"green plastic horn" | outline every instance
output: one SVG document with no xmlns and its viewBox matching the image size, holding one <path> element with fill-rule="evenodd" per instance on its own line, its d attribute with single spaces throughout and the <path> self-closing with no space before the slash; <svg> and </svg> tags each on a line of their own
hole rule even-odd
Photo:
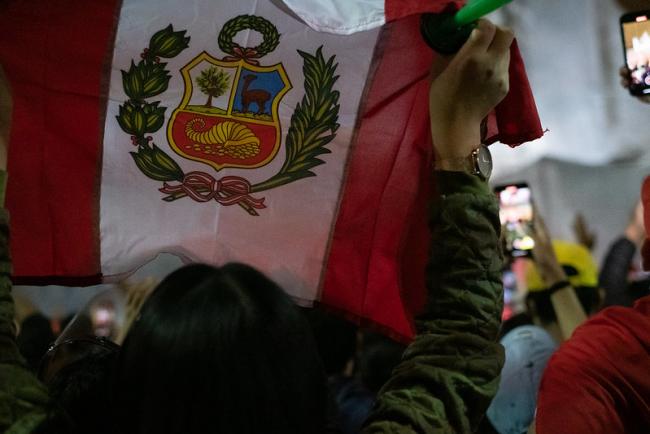
<svg viewBox="0 0 650 434">
<path fill-rule="evenodd" d="M 490 13 L 511 2 L 513 0 L 470 0 L 465 6 L 456 12 L 436 14 L 426 13 L 421 16 L 421 33 L 426 43 L 433 49 L 442 54 L 452 54 L 458 51 L 468 38 L 480 18 Z"/>
</svg>

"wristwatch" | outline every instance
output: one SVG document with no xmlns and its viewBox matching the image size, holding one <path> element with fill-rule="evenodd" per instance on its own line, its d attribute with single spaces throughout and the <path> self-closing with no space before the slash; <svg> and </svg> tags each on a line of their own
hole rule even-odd
<svg viewBox="0 0 650 434">
<path fill-rule="evenodd" d="M 452 171 L 459 171 L 475 175 L 484 180 L 489 180 L 492 170 L 492 157 L 488 147 L 482 144 L 466 157 L 453 158 L 437 160 L 434 166 L 435 170 Z"/>
</svg>

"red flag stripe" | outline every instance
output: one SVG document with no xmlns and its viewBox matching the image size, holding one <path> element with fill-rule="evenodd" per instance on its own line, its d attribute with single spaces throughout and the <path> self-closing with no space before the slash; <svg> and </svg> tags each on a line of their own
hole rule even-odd
<svg viewBox="0 0 650 434">
<path fill-rule="evenodd" d="M 463 0 L 439 1 L 423 0 L 385 0 L 385 10 L 386 22 L 390 22 L 396 20 L 409 16 L 429 12 L 437 13 L 447 8 L 453 7 L 455 9 L 460 7 L 466 2 Z"/>
<path fill-rule="evenodd" d="M 0 8 L 0 25 L 3 35 L 0 39 L 0 58 L 15 96 L 8 165 L 7 206 L 12 216 L 11 242 L 15 275 L 21 277 L 74 276 L 98 276 L 100 272 L 98 224 L 101 148 L 106 101 L 102 93 L 103 74 L 110 64 L 116 16 L 121 2 L 114 0 L 94 2 L 91 8 L 85 0 L 66 0 L 55 2 L 42 0 L 28 2 L 16 1 L 4 2 Z"/>
<path fill-rule="evenodd" d="M 422 227 L 424 220 L 414 207 L 425 202 L 421 197 L 427 193 L 426 181 L 429 177 L 432 145 L 428 128 L 428 73 L 433 55 L 420 36 L 416 15 L 389 25 L 382 31 L 376 55 L 374 76 L 370 85 L 357 137 L 350 157 L 346 182 L 337 222 L 334 230 L 322 292 L 321 303 L 334 308 L 345 308 L 362 319 L 371 319 L 403 339 L 411 338 L 413 331 L 408 314 L 403 306 L 402 289 L 398 284 L 402 279 L 399 267 L 409 240 L 404 228 L 409 228 L 420 236 L 427 233 Z M 416 276 L 408 279 L 409 302 L 423 299 L 424 273 L 422 261 L 415 261 L 406 271 Z M 427 239 L 417 241 L 426 248 Z"/>
</svg>

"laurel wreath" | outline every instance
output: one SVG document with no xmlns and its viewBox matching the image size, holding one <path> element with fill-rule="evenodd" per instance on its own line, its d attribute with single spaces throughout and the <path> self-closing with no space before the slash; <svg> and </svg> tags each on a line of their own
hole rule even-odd
<svg viewBox="0 0 650 434">
<path fill-rule="evenodd" d="M 121 70 L 124 90 L 129 99 L 119 107 L 119 113 L 116 117 L 119 125 L 124 132 L 131 135 L 132 144 L 137 147 L 137 151 L 130 153 L 134 160 L 136 165 L 144 175 L 154 180 L 166 182 L 183 180 L 185 175 L 179 165 L 168 155 L 154 144 L 150 135 L 160 129 L 164 125 L 166 107 L 159 107 L 160 101 L 150 102 L 145 100 L 161 94 L 167 90 L 170 78 L 169 71 L 165 69 L 166 63 L 161 63 L 159 58 L 172 58 L 188 47 L 190 38 L 185 36 L 186 31 L 174 32 L 171 23 L 168 27 L 155 33 L 152 37 L 148 46 L 141 55 L 142 60 L 135 64 L 133 60 L 128 71 Z"/>
<path fill-rule="evenodd" d="M 138 150 L 130 153 L 140 171 L 150 179 L 163 182 L 184 181 L 185 174 L 178 164 L 166 153 L 154 144 L 150 135 L 163 127 L 166 108 L 159 106 L 160 102 L 149 102 L 145 100 L 166 92 L 170 77 L 165 63 L 160 63 L 160 58 L 172 58 L 188 47 L 190 38 L 185 36 L 186 31 L 174 32 L 171 23 L 167 28 L 155 33 L 151 40 L 148 48 L 143 51 L 141 60 L 137 65 L 132 61 L 129 71 L 121 71 L 124 90 L 129 99 L 120 105 L 117 120 L 122 130 L 131 136 L 132 143 Z M 299 54 L 303 59 L 303 66 L 305 94 L 294 110 L 285 144 L 286 154 L 284 163 L 278 172 L 267 180 L 251 186 L 251 192 L 258 192 L 274 188 L 303 178 L 315 176 L 311 169 L 325 163 L 318 156 L 332 152 L 325 147 L 334 139 L 338 128 L 339 100 L 340 93 L 333 88 L 338 78 L 335 74 L 338 64 L 334 63 L 335 55 L 325 59 L 320 46 L 313 55 L 299 50 Z M 253 23 L 274 38 L 280 37 L 272 24 L 260 17 L 245 15 L 226 22 L 231 35 Z M 277 47 L 277 40 L 266 38 L 260 46 L 263 52 Z M 164 197 L 165 201 L 173 201 L 186 195 L 180 194 Z M 222 32 L 219 37 L 220 45 L 222 40 L 227 41 Z M 269 32 L 264 25 L 273 27 L 274 32 Z"/>
<path fill-rule="evenodd" d="M 334 63 L 335 55 L 325 60 L 320 46 L 314 55 L 298 50 L 298 52 L 303 59 L 303 71 L 305 78 L 304 84 L 305 92 L 301 102 L 297 104 L 292 117 L 285 144 L 286 152 L 285 161 L 279 172 L 267 180 L 252 186 L 251 191 L 258 192 L 272 188 L 307 177 L 316 176 L 310 169 L 325 163 L 317 156 L 332 152 L 325 147 L 334 139 L 339 126 L 337 122 L 340 107 L 338 103 L 340 93 L 332 88 L 339 77 L 335 75 L 338 64 Z"/>
<path fill-rule="evenodd" d="M 232 41 L 236 34 L 241 31 L 251 29 L 256 31 L 263 35 L 263 40 L 260 45 L 250 48 L 256 53 L 255 57 L 261 57 L 273 51 L 279 45 L 280 35 L 275 26 L 270 22 L 262 17 L 251 15 L 240 15 L 226 22 L 223 27 L 218 37 L 218 44 L 221 50 L 227 54 L 234 55 L 237 48 L 241 50 L 243 48 Z"/>
</svg>

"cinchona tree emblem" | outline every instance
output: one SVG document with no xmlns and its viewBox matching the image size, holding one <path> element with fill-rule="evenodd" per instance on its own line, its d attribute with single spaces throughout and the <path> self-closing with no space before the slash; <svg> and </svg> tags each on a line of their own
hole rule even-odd
<svg viewBox="0 0 650 434">
<path fill-rule="evenodd" d="M 281 125 L 278 114 L 278 107 L 283 96 L 291 89 L 292 85 L 282 64 L 264 66 L 260 59 L 277 48 L 281 37 L 273 24 L 260 16 L 240 15 L 225 24 L 218 37 L 219 48 L 227 55 L 219 59 L 206 52 L 200 53 L 180 70 L 185 86 L 183 97 L 167 123 L 167 138 L 170 148 L 181 157 L 204 163 L 212 168 L 211 173 L 200 171 L 184 172 L 176 160 L 154 143 L 150 135 L 164 127 L 166 108 L 152 99 L 166 91 L 171 77 L 162 59 L 175 57 L 188 47 L 190 39 L 184 31 L 174 31 L 172 25 L 155 33 L 137 65 L 133 60 L 128 71 L 122 71 L 122 82 L 128 99 L 120 107 L 117 120 L 122 130 L 131 136 L 132 143 L 137 149 L 131 153 L 136 165 L 146 177 L 163 183 L 159 189 L 164 195 L 162 199 L 169 202 L 188 197 L 199 202 L 215 202 L 223 206 L 238 205 L 253 216 L 266 207 L 260 193 L 303 178 L 316 176 L 310 169 L 324 163 L 318 156 L 330 152 L 326 147 L 334 138 L 338 129 L 339 93 L 333 88 L 337 79 L 335 57 L 324 58 L 321 47 L 313 53 L 298 51 L 303 60 L 304 87 L 305 95 L 295 107 L 285 141 L 285 160 L 279 171 L 264 181 L 254 184 L 239 176 L 215 177 L 218 172 L 229 167 L 251 169 L 262 167 L 275 158 L 281 146 Z M 239 31 L 248 29 L 259 31 L 263 37 L 262 43 L 255 47 L 242 47 L 232 41 Z"/>
</svg>

